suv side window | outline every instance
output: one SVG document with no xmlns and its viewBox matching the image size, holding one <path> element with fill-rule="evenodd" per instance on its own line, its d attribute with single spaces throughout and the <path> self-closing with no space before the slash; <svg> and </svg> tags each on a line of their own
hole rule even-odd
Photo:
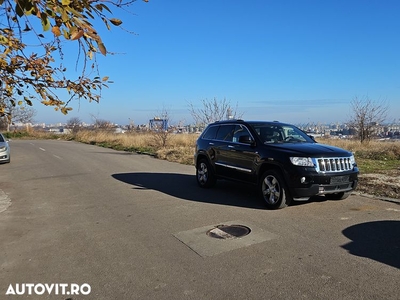
<svg viewBox="0 0 400 300">
<path fill-rule="evenodd" d="M 247 136 L 251 137 L 251 135 L 246 127 L 242 125 L 236 125 L 235 128 L 233 136 L 233 142 L 239 143 L 239 138 L 242 136 Z"/>
<path fill-rule="evenodd" d="M 219 126 L 209 126 L 204 133 L 202 137 L 204 139 L 214 139 L 216 138 L 216 134 L 219 128 Z"/>
<path fill-rule="evenodd" d="M 218 131 L 216 139 L 218 140 L 232 142 L 233 138 L 233 134 L 235 127 L 235 125 L 221 125 Z"/>
</svg>

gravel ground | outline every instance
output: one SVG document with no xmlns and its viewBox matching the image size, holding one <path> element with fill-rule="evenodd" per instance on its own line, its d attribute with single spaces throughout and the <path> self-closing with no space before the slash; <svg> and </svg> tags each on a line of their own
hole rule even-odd
<svg viewBox="0 0 400 300">
<path fill-rule="evenodd" d="M 370 174 L 360 174 L 358 186 L 356 192 L 363 194 L 367 194 L 375 196 L 390 198 L 395 199 L 400 199 L 400 169 L 398 170 L 394 170 L 389 173 L 381 174 L 376 173 Z"/>
</svg>

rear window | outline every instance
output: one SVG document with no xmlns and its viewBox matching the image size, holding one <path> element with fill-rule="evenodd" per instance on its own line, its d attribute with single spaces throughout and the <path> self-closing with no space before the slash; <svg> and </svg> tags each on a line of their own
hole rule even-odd
<svg viewBox="0 0 400 300">
<path fill-rule="evenodd" d="M 219 126 L 209 126 L 205 131 L 203 134 L 202 138 L 205 139 L 215 139 L 217 131 L 218 131 Z"/>
</svg>

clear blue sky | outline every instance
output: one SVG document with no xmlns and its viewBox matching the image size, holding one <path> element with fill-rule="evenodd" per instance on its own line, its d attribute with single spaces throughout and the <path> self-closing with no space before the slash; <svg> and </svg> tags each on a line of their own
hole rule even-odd
<svg viewBox="0 0 400 300">
<path fill-rule="evenodd" d="M 201 107 L 201 99 L 227 99 L 245 119 L 278 120 L 296 124 L 311 122 L 342 122 L 348 120 L 351 114 L 350 103 L 352 99 L 368 97 L 375 101 L 386 101 L 390 108 L 388 121 L 400 120 L 400 0 L 370 0 L 275 0 L 232 1 L 224 0 L 150 0 L 147 4 L 139 0 L 129 8 L 135 15 L 122 14 L 115 11 L 114 17 L 123 19 L 123 27 L 134 31 L 136 36 L 115 28 L 101 33 L 108 50 L 119 54 L 99 58 L 101 76 L 110 76 L 114 83 L 104 91 L 101 102 L 88 104 L 83 100 L 73 105 L 74 109 L 67 117 L 39 104 L 34 107 L 38 112 L 35 120 L 43 122 L 64 122 L 72 117 L 78 117 L 87 122 L 92 120 L 91 116 L 121 124 L 128 124 L 131 119 L 136 125 L 146 123 L 165 108 L 174 123 L 182 122 L 187 124 L 193 121 L 189 111 L 189 102 Z M 69 54 L 73 66 L 76 49 Z"/>
</svg>

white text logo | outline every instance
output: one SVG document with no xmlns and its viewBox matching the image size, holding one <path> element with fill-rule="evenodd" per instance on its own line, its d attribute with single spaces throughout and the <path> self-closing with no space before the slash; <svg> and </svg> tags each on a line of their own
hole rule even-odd
<svg viewBox="0 0 400 300">
<path fill-rule="evenodd" d="M 39 283 L 23 283 L 21 284 L 15 284 L 14 287 L 11 283 L 7 290 L 6 295 L 42 295 L 46 294 L 51 295 L 49 294 L 62 295 L 89 295 L 91 292 L 91 288 L 89 284 L 85 283 L 80 285 L 73 283 L 69 284 L 65 283 L 54 283 L 50 284 L 46 283 L 45 284 Z"/>
</svg>

